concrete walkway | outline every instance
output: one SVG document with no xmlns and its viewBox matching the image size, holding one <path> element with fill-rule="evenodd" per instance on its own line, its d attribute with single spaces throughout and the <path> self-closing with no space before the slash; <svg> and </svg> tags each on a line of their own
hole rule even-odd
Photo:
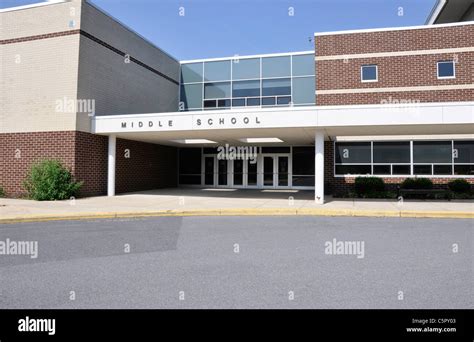
<svg viewBox="0 0 474 342">
<path fill-rule="evenodd" d="M 39 201 L 0 198 L 0 223 L 52 220 L 147 216 L 230 215 L 310 215 L 335 216 L 415 217 L 474 218 L 474 201 L 422 201 L 408 200 L 402 201 L 392 200 L 332 199 L 327 196 L 325 205 L 318 205 L 313 201 L 314 191 L 280 190 L 245 190 L 223 189 L 191 189 L 165 189 L 124 194 L 113 197 L 104 196 L 62 201 Z"/>
</svg>

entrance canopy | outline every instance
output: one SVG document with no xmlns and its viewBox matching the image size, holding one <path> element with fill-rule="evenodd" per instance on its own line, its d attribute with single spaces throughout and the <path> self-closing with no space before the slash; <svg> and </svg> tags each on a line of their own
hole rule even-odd
<svg viewBox="0 0 474 342">
<path fill-rule="evenodd" d="M 92 132 L 96 134 L 111 135 L 121 138 L 176 146 L 217 144 L 228 143 L 236 145 L 253 144 L 252 141 L 257 141 L 259 145 L 265 145 L 265 140 L 252 140 L 256 138 L 278 139 L 287 144 L 294 145 L 314 144 L 315 131 L 322 130 L 326 137 L 347 136 L 408 135 L 467 134 L 474 132 L 474 102 L 460 102 L 458 103 L 439 103 L 388 105 L 370 105 L 348 106 L 266 108 L 234 110 L 208 111 L 97 116 L 92 119 Z"/>
<path fill-rule="evenodd" d="M 197 175 L 187 175 L 197 178 L 192 181 L 202 185 L 225 186 L 236 186 L 264 188 L 292 187 L 296 184 L 304 185 L 310 180 L 314 185 L 316 203 L 324 204 L 324 160 L 325 140 L 332 139 L 343 136 L 387 136 L 454 135 L 471 134 L 474 130 L 474 102 L 469 102 L 459 103 L 444 103 L 372 105 L 321 107 L 317 106 L 303 107 L 267 108 L 215 111 L 207 111 L 99 116 L 92 118 L 92 133 L 109 135 L 108 168 L 108 194 L 112 197 L 115 193 L 115 161 L 116 137 L 120 138 L 181 147 L 213 147 L 227 144 L 235 146 L 252 145 L 260 146 L 262 150 L 256 163 L 221 160 L 209 153 L 202 153 L 198 167 L 201 172 Z M 304 174 L 298 175 L 292 174 L 292 151 L 263 152 L 263 147 L 268 145 L 293 146 L 302 146 L 313 145 L 314 166 L 312 175 Z"/>
</svg>

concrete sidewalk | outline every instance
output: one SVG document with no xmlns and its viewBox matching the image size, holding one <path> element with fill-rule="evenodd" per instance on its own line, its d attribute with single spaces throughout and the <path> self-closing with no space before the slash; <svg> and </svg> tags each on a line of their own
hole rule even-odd
<svg viewBox="0 0 474 342">
<path fill-rule="evenodd" d="M 29 200 L 0 198 L 0 223 L 54 220 L 152 216 L 231 215 L 304 215 L 335 216 L 415 217 L 474 218 L 474 201 L 424 201 L 406 200 L 402 202 L 394 200 L 333 199 L 329 197 L 324 205 L 314 204 L 314 191 L 280 190 L 195 189 L 164 189 L 125 194 L 112 197 L 95 197 L 62 201 L 46 201 L 40 202 Z"/>
</svg>

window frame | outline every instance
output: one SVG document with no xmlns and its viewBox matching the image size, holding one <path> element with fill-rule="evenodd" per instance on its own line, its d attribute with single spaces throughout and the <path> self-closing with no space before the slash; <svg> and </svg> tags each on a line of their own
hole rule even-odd
<svg viewBox="0 0 474 342">
<path fill-rule="evenodd" d="M 369 83 L 378 82 L 379 79 L 378 66 L 377 64 L 363 64 L 365 65 L 361 65 L 360 72 L 360 78 L 362 83 Z M 375 79 L 368 80 L 364 80 L 363 73 L 363 71 L 365 67 L 375 67 Z"/>
<path fill-rule="evenodd" d="M 438 80 L 449 79 L 455 79 L 456 77 L 456 62 L 453 60 L 445 60 L 441 61 L 438 61 L 437 64 L 437 78 Z M 443 63 L 451 63 L 453 66 L 453 75 L 451 76 L 440 76 L 440 72 L 439 74 L 440 69 L 439 66 Z"/>
<path fill-rule="evenodd" d="M 431 141 L 435 142 L 440 140 L 409 140 L 410 144 L 410 152 L 411 158 L 409 163 L 375 163 L 373 160 L 373 142 L 406 142 L 406 140 L 377 140 L 373 141 L 367 140 L 355 141 L 333 141 L 333 151 L 332 155 L 333 159 L 333 177 L 337 178 L 356 177 L 369 177 L 373 176 L 383 178 L 417 177 L 422 178 L 447 178 L 451 179 L 462 178 L 467 178 L 471 179 L 474 178 L 474 174 L 456 174 L 455 169 L 456 166 L 474 165 L 474 163 L 455 163 L 455 159 L 453 157 L 451 162 L 441 163 L 436 162 L 432 163 L 415 163 L 413 159 L 413 143 L 419 141 Z M 371 163 L 336 163 L 336 145 L 338 142 L 342 143 L 359 142 L 371 143 L 371 150 L 372 158 Z M 371 174 L 336 174 L 336 165 L 371 165 Z M 435 165 L 451 165 L 451 174 L 435 174 L 434 169 Z M 374 166 L 378 165 L 390 165 L 391 174 L 374 174 Z M 431 168 L 431 174 L 415 174 L 414 169 L 415 165 L 429 165 Z M 397 165 L 408 165 L 410 169 L 410 174 L 394 174 L 392 168 Z M 458 140 L 447 140 L 451 142 L 452 150 L 454 150 L 454 146 L 456 142 L 470 141 L 474 141 L 474 140 L 464 139 Z"/>
</svg>

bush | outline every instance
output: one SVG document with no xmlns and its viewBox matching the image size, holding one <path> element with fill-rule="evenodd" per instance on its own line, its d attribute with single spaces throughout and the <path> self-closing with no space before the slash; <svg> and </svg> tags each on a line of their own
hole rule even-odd
<svg viewBox="0 0 474 342">
<path fill-rule="evenodd" d="M 376 177 L 358 177 L 355 179 L 354 190 L 358 197 L 376 197 L 378 193 L 385 191 L 385 184 L 382 178 Z"/>
<path fill-rule="evenodd" d="M 79 189 L 82 185 L 82 182 L 75 182 L 70 171 L 65 168 L 58 160 L 43 160 L 37 164 L 33 165 L 24 183 L 24 186 L 27 191 L 30 198 L 40 201 L 43 200 L 61 200 L 68 199 L 76 194 Z"/>
<path fill-rule="evenodd" d="M 406 189 L 431 189 L 433 188 L 433 184 L 431 180 L 427 178 L 407 178 L 403 182 L 402 181 L 401 188 Z"/>
<path fill-rule="evenodd" d="M 466 194 L 470 193 L 471 189 L 471 187 L 469 183 L 464 179 L 457 179 L 449 182 L 448 185 L 449 189 L 455 193 L 461 194 L 460 193 Z"/>
<path fill-rule="evenodd" d="M 7 196 L 6 195 L 5 191 L 4 191 L 3 187 L 0 186 L 0 198 Z"/>
</svg>

